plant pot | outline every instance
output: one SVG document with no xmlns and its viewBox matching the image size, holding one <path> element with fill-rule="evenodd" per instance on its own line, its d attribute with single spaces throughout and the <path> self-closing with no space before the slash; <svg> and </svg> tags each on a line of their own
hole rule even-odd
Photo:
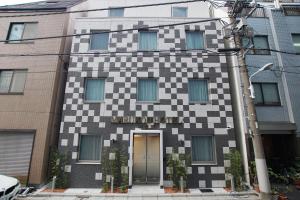
<svg viewBox="0 0 300 200">
<path fill-rule="evenodd" d="M 300 179 L 298 179 L 294 181 L 294 184 L 297 190 L 298 189 L 299 191 L 300 187 Z"/>
<path fill-rule="evenodd" d="M 231 192 L 232 191 L 231 187 L 227 187 L 223 189 L 227 192 Z"/>
<path fill-rule="evenodd" d="M 279 194 L 278 196 L 278 200 L 288 200 L 288 197 L 284 194 Z"/>
<path fill-rule="evenodd" d="M 253 186 L 254 190 L 258 193 L 260 193 L 259 185 L 257 184 L 253 184 Z"/>
</svg>

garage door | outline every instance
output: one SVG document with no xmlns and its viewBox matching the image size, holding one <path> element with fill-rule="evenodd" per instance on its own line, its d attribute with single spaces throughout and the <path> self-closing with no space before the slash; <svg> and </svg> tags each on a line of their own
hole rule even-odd
<svg viewBox="0 0 300 200">
<path fill-rule="evenodd" d="M 34 133 L 10 133 L 0 132 L 0 174 L 19 177 L 27 177 L 30 163 L 32 149 L 34 137 Z"/>
</svg>

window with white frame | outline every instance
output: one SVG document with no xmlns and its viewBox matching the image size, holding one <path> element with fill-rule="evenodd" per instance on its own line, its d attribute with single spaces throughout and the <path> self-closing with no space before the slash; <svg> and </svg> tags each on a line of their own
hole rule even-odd
<svg viewBox="0 0 300 200">
<path fill-rule="evenodd" d="M 300 34 L 292 34 L 293 45 L 295 49 L 296 53 L 300 53 Z"/>
<path fill-rule="evenodd" d="M 90 46 L 90 50 L 107 50 L 108 48 L 109 37 L 109 33 L 102 31 L 92 30 L 91 33 Z"/>
<path fill-rule="evenodd" d="M 244 37 L 242 41 L 244 47 L 246 48 L 250 46 L 251 44 L 255 45 L 251 48 L 253 48 L 253 50 L 251 50 L 250 49 L 249 54 L 262 55 L 269 55 L 270 53 L 269 49 L 268 36 L 262 35 L 257 35 L 252 38 L 248 38 Z"/>
<path fill-rule="evenodd" d="M 186 48 L 189 49 L 204 49 L 204 39 L 203 32 L 197 31 L 186 31 Z"/>
<path fill-rule="evenodd" d="M 24 90 L 25 83 L 27 75 L 27 70 L 0 70 L 0 93 L 22 93 Z"/>
<path fill-rule="evenodd" d="M 124 8 L 110 8 L 109 11 L 109 17 L 123 17 L 124 15 Z"/>
<path fill-rule="evenodd" d="M 20 22 L 15 23 L 11 23 L 10 25 L 9 32 L 7 38 L 8 42 L 11 43 L 18 43 L 23 41 L 13 41 L 16 40 L 20 40 L 24 39 L 35 38 L 37 33 L 37 23 L 31 22 Z"/>
<path fill-rule="evenodd" d="M 153 31 L 139 31 L 139 50 L 146 51 L 157 50 L 157 32 Z"/>
<path fill-rule="evenodd" d="M 79 160 L 82 161 L 100 162 L 101 158 L 101 154 L 102 142 L 101 137 L 100 135 L 86 134 L 81 134 L 80 138 L 79 155 Z"/>
<path fill-rule="evenodd" d="M 192 162 L 195 163 L 215 163 L 216 159 L 215 150 L 215 139 L 213 135 L 202 135 L 200 136 L 192 136 L 191 144 L 192 150 Z"/>
<path fill-rule="evenodd" d="M 105 80 L 104 78 L 87 78 L 85 84 L 85 101 L 88 102 L 99 102 L 104 101 Z"/>
<path fill-rule="evenodd" d="M 280 105 L 280 100 L 277 83 L 253 83 L 254 90 L 255 94 L 255 99 L 254 101 L 256 105 Z"/>
<path fill-rule="evenodd" d="M 187 7 L 172 7 L 172 17 L 187 17 Z"/>
<path fill-rule="evenodd" d="M 188 84 L 189 101 L 192 102 L 198 102 L 203 103 L 208 102 L 208 81 L 204 79 L 189 79 Z"/>
<path fill-rule="evenodd" d="M 158 86 L 157 83 L 157 79 L 149 78 L 151 79 L 140 79 L 139 78 L 138 83 L 137 100 L 139 101 L 148 102 L 152 102 L 157 101 L 157 90 Z"/>
</svg>

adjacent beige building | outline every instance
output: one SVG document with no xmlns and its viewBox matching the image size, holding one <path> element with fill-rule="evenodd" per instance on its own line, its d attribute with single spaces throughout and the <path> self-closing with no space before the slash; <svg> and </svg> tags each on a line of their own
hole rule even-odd
<svg viewBox="0 0 300 200">
<path fill-rule="evenodd" d="M 39 185 L 46 182 L 46 174 L 48 163 L 49 148 L 52 146 L 56 147 L 59 130 L 59 126 L 65 80 L 68 63 L 68 56 L 59 56 L 55 55 L 47 56 L 10 56 L 2 54 L 32 54 L 49 53 L 53 54 L 66 53 L 70 52 L 71 38 L 63 38 L 28 41 L 11 41 L 20 39 L 64 35 L 73 33 L 73 19 L 86 13 L 33 16 L 11 17 L 4 17 L 2 16 L 46 13 L 85 9 L 85 0 L 57 0 L 55 1 L 47 1 L 11 6 L 0 7 L 0 41 L 7 40 L 7 42 L 0 42 L 0 174 L 15 176 L 31 185 Z"/>
</svg>

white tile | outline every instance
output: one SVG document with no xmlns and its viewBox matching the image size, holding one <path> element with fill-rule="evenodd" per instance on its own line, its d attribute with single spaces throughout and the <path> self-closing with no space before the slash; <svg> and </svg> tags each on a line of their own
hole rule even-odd
<svg viewBox="0 0 300 200">
<path fill-rule="evenodd" d="M 205 174 L 205 167 L 198 167 L 198 174 Z"/>
<path fill-rule="evenodd" d="M 218 187 L 216 188 L 221 187 L 225 187 L 226 186 L 225 181 L 226 180 L 212 180 L 212 187 Z"/>
<path fill-rule="evenodd" d="M 199 180 L 199 188 L 206 188 L 206 181 L 204 180 Z"/>
<path fill-rule="evenodd" d="M 95 173 L 95 180 L 102 180 L 102 173 Z"/>
<path fill-rule="evenodd" d="M 76 161 L 78 153 L 76 152 L 72 152 L 72 159 L 75 159 Z"/>
<path fill-rule="evenodd" d="M 71 170 L 71 165 L 65 165 L 64 170 L 65 172 L 69 172 L 70 174 Z"/>
<path fill-rule="evenodd" d="M 61 139 L 61 146 L 68 146 L 68 139 Z"/>
</svg>

